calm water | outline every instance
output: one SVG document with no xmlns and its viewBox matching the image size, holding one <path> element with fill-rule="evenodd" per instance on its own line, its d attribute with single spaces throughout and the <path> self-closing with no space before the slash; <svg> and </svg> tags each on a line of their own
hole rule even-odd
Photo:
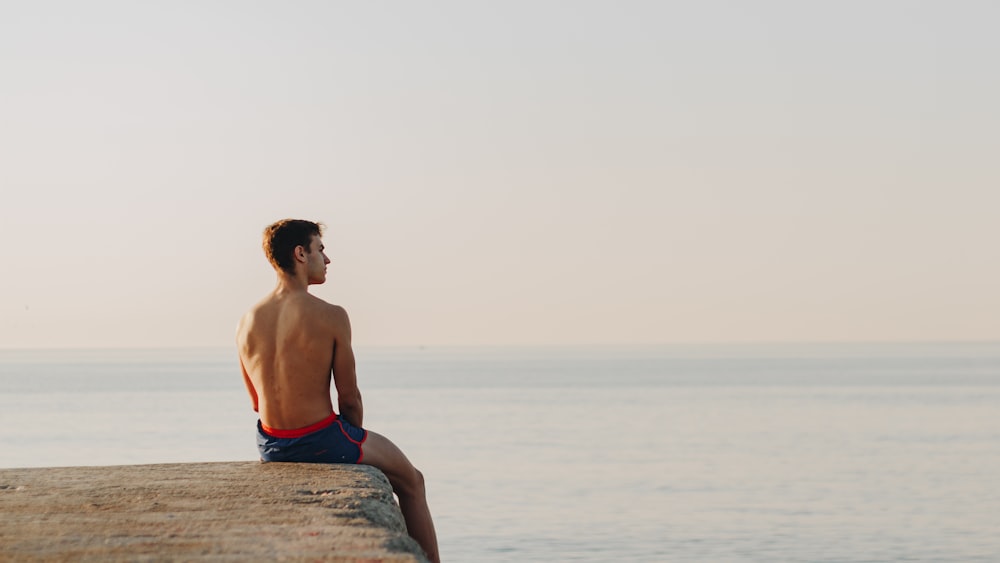
<svg viewBox="0 0 1000 563">
<path fill-rule="evenodd" d="M 1000 561 L 1000 343 L 963 344 L 682 346 L 617 349 L 359 349 L 359 376 L 366 403 L 366 426 L 391 437 L 425 473 L 444 558 L 461 561 Z M 0 467 L 121 464 L 256 459 L 252 413 L 232 350 L 0 351 Z"/>
</svg>

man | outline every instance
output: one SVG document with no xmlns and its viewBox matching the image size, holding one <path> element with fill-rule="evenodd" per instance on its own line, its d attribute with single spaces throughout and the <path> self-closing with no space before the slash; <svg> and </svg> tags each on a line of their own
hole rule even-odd
<svg viewBox="0 0 1000 563">
<path fill-rule="evenodd" d="M 378 468 L 386 474 L 397 496 L 409 533 L 421 546 L 432 561 L 439 561 L 436 535 L 427 503 L 423 477 L 397 446 L 383 436 L 363 429 L 362 398 L 357 385 L 349 319 L 343 308 L 326 302 L 308 293 L 308 285 L 325 283 L 328 259 L 321 240 L 322 226 L 310 221 L 285 219 L 268 226 L 264 232 L 263 249 L 277 274 L 277 287 L 243 316 L 237 331 L 237 341 L 244 380 L 255 410 L 259 413 L 257 441 L 262 460 L 327 463 L 364 463 Z M 333 409 L 330 390 L 331 374 L 337 392 L 339 415 Z"/>
</svg>

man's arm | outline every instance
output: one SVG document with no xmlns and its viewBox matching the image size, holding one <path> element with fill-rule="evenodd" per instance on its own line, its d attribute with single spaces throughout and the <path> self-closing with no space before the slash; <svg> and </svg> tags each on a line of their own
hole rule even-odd
<svg viewBox="0 0 1000 563">
<path fill-rule="evenodd" d="M 245 384 L 252 401 L 253 409 L 255 412 L 259 412 L 259 408 L 258 397 L 255 389 L 243 364 L 242 358 L 240 358 L 240 365 Z"/>
<path fill-rule="evenodd" d="M 355 359 L 351 344 L 351 329 L 349 319 L 345 309 L 335 306 L 334 311 L 336 327 L 336 335 L 334 344 L 333 377 L 338 396 L 338 406 L 340 415 L 352 425 L 361 428 L 363 421 L 363 412 L 362 397 L 357 385 Z"/>
</svg>

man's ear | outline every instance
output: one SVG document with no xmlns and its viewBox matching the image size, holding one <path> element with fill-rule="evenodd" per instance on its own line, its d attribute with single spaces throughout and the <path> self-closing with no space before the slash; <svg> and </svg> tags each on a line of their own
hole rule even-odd
<svg viewBox="0 0 1000 563">
<path fill-rule="evenodd" d="M 305 246 L 299 245 L 294 248 L 293 252 L 295 259 L 304 263 L 306 262 L 306 251 Z"/>
</svg>

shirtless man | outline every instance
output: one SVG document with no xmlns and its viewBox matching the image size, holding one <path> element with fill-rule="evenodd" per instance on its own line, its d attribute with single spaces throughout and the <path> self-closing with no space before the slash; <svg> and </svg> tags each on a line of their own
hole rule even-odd
<svg viewBox="0 0 1000 563">
<path fill-rule="evenodd" d="M 363 429 L 362 397 L 357 385 L 349 319 L 343 308 L 326 302 L 308 293 L 308 285 L 325 283 L 328 259 L 321 239 L 322 225 L 302 220 L 281 220 L 267 227 L 264 232 L 264 251 L 277 273 L 277 287 L 243 316 L 237 331 L 237 341 L 243 377 L 255 410 L 259 413 L 257 441 L 262 460 L 329 463 L 364 463 L 378 468 L 386 474 L 399 501 L 409 534 L 419 543 L 431 561 L 439 561 L 436 535 L 427 503 L 423 476 L 396 445 L 382 435 Z M 337 391 L 339 415 L 333 409 L 330 390 L 331 375 Z"/>
</svg>

